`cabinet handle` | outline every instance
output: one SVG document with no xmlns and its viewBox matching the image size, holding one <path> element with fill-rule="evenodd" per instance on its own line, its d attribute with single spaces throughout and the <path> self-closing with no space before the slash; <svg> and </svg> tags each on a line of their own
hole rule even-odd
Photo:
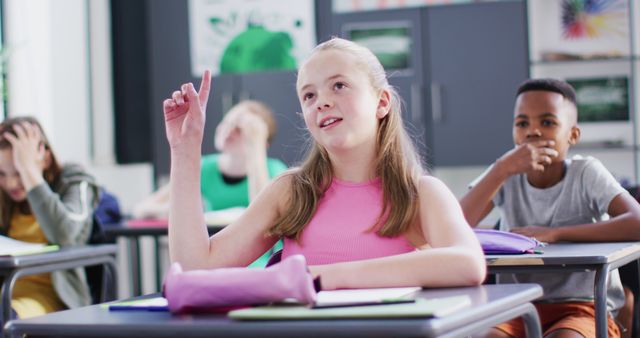
<svg viewBox="0 0 640 338">
<path fill-rule="evenodd" d="M 418 83 L 411 83 L 411 91 L 410 95 L 411 109 L 410 115 L 412 123 L 416 125 L 421 125 L 422 105 L 421 96 L 422 90 L 422 86 Z"/>
<path fill-rule="evenodd" d="M 441 85 L 437 83 L 431 83 L 430 92 L 431 90 L 431 100 L 432 120 L 434 123 L 438 123 L 442 121 L 442 105 L 441 96 L 442 92 Z"/>
</svg>

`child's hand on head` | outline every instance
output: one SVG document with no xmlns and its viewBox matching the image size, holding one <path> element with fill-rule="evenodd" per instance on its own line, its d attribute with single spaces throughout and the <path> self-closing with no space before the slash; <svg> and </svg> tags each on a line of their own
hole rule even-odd
<svg viewBox="0 0 640 338">
<path fill-rule="evenodd" d="M 268 127 L 264 119 L 253 113 L 245 113 L 238 116 L 237 123 L 237 128 L 239 128 L 247 150 L 255 150 L 253 149 L 261 150 L 266 149 L 267 145 L 268 131 Z"/>
<path fill-rule="evenodd" d="M 210 89 L 211 75 L 207 69 L 202 77 L 202 81 L 198 92 L 197 93 L 192 83 L 183 84 L 179 91 L 174 91 L 171 98 L 167 99 L 163 102 L 163 107 L 167 137 L 170 145 L 173 148 L 182 144 L 187 143 L 191 145 L 192 143 L 201 144 L 204 130 L 206 108 Z"/>
<path fill-rule="evenodd" d="M 539 241 L 547 243 L 553 243 L 558 241 L 557 233 L 555 228 L 552 228 L 540 226 L 527 226 L 525 227 L 512 229 L 511 231 L 518 234 L 537 239 Z"/>
<path fill-rule="evenodd" d="M 35 126 L 25 122 L 14 126 L 15 136 L 10 133 L 5 133 L 4 137 L 11 143 L 14 163 L 16 169 L 20 174 L 22 178 L 30 174 L 33 176 L 42 176 L 44 168 L 45 148 L 39 129 Z"/>
<path fill-rule="evenodd" d="M 555 141 L 546 140 L 539 140 L 521 144 L 504 154 L 501 158 L 496 161 L 496 165 L 500 165 L 509 176 L 517 174 L 524 173 L 531 171 L 544 171 L 546 166 L 550 165 L 553 159 L 558 156 L 558 152 L 552 147 L 555 145 Z"/>
</svg>

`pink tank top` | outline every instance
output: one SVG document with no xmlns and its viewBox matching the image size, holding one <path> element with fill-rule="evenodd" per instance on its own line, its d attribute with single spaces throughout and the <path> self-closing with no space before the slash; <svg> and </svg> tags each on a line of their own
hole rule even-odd
<svg viewBox="0 0 640 338">
<path fill-rule="evenodd" d="M 302 232 L 300 244 L 292 239 L 285 238 L 283 248 L 282 259 L 297 254 L 304 255 L 309 265 L 318 265 L 383 257 L 409 252 L 415 249 L 403 235 L 393 238 L 382 237 L 369 230 L 375 223 L 382 208 L 382 195 L 381 180 L 377 179 L 367 183 L 353 183 L 340 181 L 334 178 L 331 185 L 319 203 L 315 214 L 312 219 Z"/>
</svg>

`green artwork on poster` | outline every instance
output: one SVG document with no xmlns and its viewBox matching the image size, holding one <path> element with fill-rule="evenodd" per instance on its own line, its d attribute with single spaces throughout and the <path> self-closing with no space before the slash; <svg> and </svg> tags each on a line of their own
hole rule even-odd
<svg viewBox="0 0 640 338">
<path fill-rule="evenodd" d="M 308 54 L 315 44 L 314 2 L 310 0 L 299 0 L 292 2 L 276 0 L 189 0 L 189 11 L 191 63 L 193 77 L 199 77 L 205 69 L 211 70 L 213 75 L 285 70 L 295 70 L 299 64 Z"/>
<path fill-rule="evenodd" d="M 224 50 L 222 56 L 220 63 L 220 73 L 240 73 L 270 70 L 292 70 L 296 69 L 296 60 L 291 54 L 293 43 L 291 36 L 285 32 L 272 32 L 260 26 L 250 26 L 247 30 L 234 37 Z"/>
</svg>

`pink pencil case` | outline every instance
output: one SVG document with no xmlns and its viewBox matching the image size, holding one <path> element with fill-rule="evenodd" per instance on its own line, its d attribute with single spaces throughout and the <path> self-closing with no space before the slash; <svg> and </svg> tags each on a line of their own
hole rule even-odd
<svg viewBox="0 0 640 338">
<path fill-rule="evenodd" d="M 174 313 L 201 312 L 218 312 L 228 309 L 246 306 L 266 304 L 291 299 L 307 304 L 313 304 L 316 299 L 316 291 L 314 287 L 314 281 L 307 267 L 305 258 L 301 255 L 295 255 L 267 268 L 223 268 L 207 270 L 199 270 L 183 271 L 179 263 L 174 263 L 165 277 L 163 288 L 164 295 L 167 299 L 170 311 Z"/>
</svg>

